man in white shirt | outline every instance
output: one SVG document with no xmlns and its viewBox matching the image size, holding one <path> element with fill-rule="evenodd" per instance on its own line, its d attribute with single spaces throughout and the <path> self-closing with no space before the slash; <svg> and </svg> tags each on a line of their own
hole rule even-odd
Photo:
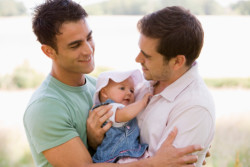
<svg viewBox="0 0 250 167">
<path fill-rule="evenodd" d="M 198 146 L 191 146 L 181 149 L 173 148 L 172 143 L 175 132 L 171 133 L 170 137 L 157 152 L 155 156 L 135 162 L 127 164 L 99 163 L 94 164 L 88 150 L 86 123 L 88 116 L 88 112 L 93 105 L 92 100 L 96 83 L 95 79 L 87 75 L 94 70 L 94 59 L 95 45 L 92 36 L 92 30 L 86 19 L 88 15 L 81 5 L 71 0 L 47 0 L 35 8 L 32 23 L 33 30 L 38 40 L 41 44 L 41 48 L 44 54 L 52 60 L 51 72 L 33 95 L 26 109 L 23 120 L 27 138 L 29 142 L 33 158 L 36 166 L 43 167 L 54 166 L 67 167 L 71 166 L 76 167 L 109 167 L 116 166 L 136 167 L 141 166 L 145 167 L 150 166 L 164 167 L 169 166 L 183 166 L 187 163 L 197 162 L 196 156 L 188 154 L 202 149 Z M 109 111 L 110 106 L 98 107 L 94 112 L 95 114 L 99 110 Z M 107 114 L 103 120 L 111 116 L 111 114 Z M 109 123 L 102 130 L 108 129 Z"/>
<path fill-rule="evenodd" d="M 144 77 L 147 81 L 142 87 L 139 95 L 143 95 L 146 92 L 151 91 L 154 95 L 145 110 L 137 116 L 139 126 L 141 130 L 140 138 L 143 143 L 149 144 L 149 153 L 152 157 L 160 147 L 173 128 L 177 127 L 179 131 L 173 145 L 178 148 L 187 146 L 193 144 L 201 144 L 205 149 L 194 154 L 198 156 L 198 161 L 195 166 L 201 166 L 206 154 L 208 150 L 214 134 L 215 120 L 215 111 L 213 99 L 201 77 L 198 74 L 196 59 L 198 58 L 203 45 L 204 33 L 201 25 L 197 18 L 187 10 L 181 7 L 167 7 L 145 16 L 138 22 L 138 27 L 140 34 L 139 44 L 140 52 L 136 58 L 136 62 L 141 64 Z"/>
</svg>

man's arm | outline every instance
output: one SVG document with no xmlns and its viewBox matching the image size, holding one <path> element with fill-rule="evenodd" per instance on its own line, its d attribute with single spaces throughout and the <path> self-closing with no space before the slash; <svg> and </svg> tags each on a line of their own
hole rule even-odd
<svg viewBox="0 0 250 167">
<path fill-rule="evenodd" d="M 76 137 L 63 144 L 45 151 L 43 153 L 47 160 L 54 166 L 66 167 L 70 166 L 79 167 L 122 167 L 124 166 L 129 167 L 148 167 L 152 166 L 159 167 L 185 167 L 183 166 L 189 167 L 193 167 L 192 163 L 197 162 L 197 157 L 193 155 L 188 155 L 193 152 L 201 150 L 201 146 L 189 146 L 185 148 L 178 149 L 172 146 L 172 144 L 175 138 L 177 133 L 177 131 L 175 128 L 170 134 L 166 141 L 164 142 L 162 146 L 154 157 L 150 157 L 150 158 L 131 163 L 125 164 L 101 163 L 93 163 L 89 153 L 79 137 Z"/>
<path fill-rule="evenodd" d="M 183 147 L 188 145 L 197 144 L 202 145 L 205 149 L 201 152 L 197 152 L 193 154 L 198 155 L 199 155 L 199 160 L 196 164 L 196 166 L 201 166 L 204 162 L 205 164 L 205 158 L 209 156 L 209 143 L 211 142 L 213 135 L 214 127 L 214 123 L 212 118 L 209 112 L 204 108 L 199 106 L 194 106 L 196 107 L 186 108 L 185 110 L 177 112 L 172 112 L 169 117 L 168 123 L 161 138 L 159 144 L 158 142 L 158 147 L 160 147 L 162 142 L 164 142 L 168 135 L 171 131 L 174 126 L 179 128 L 179 133 L 177 137 L 174 142 L 175 147 Z"/>
<path fill-rule="evenodd" d="M 191 164 L 197 162 L 197 156 L 193 155 L 189 155 L 194 152 L 202 150 L 201 146 L 193 145 L 182 148 L 175 148 L 172 144 L 177 134 L 177 129 L 174 129 L 169 135 L 167 139 L 163 143 L 155 156 L 129 164 L 125 164 L 126 167 L 141 166 L 145 167 L 149 166 L 153 166 L 162 167 L 160 166 L 169 167 L 173 167 L 171 166 L 180 167 L 185 166 L 187 167 L 191 166 L 189 167 L 195 166 Z M 105 127 L 101 127 L 102 123 L 106 121 L 105 118 L 107 119 L 111 116 L 109 112 L 104 110 L 105 109 L 100 109 L 93 112 L 91 112 L 87 121 L 87 125 L 88 139 L 92 145 L 97 147 L 101 143 L 104 136 L 105 132 L 109 128 Z M 95 132 L 97 132 L 102 132 L 99 134 Z M 121 166 L 117 164 L 116 164 L 116 166 Z M 104 116 L 107 115 L 109 116 Z M 108 164 L 111 165 L 113 164 Z"/>
<path fill-rule="evenodd" d="M 103 123 L 111 117 L 113 113 L 109 110 L 113 107 L 110 105 L 105 105 L 97 108 L 92 111 L 90 109 L 89 114 L 89 116 L 87 120 L 86 127 L 87 125 L 87 131 L 88 145 L 95 150 L 96 150 L 97 146 L 100 145 L 104 137 L 105 133 L 109 130 L 112 125 L 112 122 L 108 122 L 105 126 L 102 127 Z"/>
</svg>

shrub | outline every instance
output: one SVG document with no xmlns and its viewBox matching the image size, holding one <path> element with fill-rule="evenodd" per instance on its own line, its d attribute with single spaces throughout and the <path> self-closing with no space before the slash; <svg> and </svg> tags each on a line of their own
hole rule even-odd
<svg viewBox="0 0 250 167">
<path fill-rule="evenodd" d="M 45 77 L 44 75 L 37 72 L 33 69 L 30 67 L 28 62 L 24 62 L 23 64 L 14 69 L 13 73 L 9 75 L 7 75 L 0 77 L 0 88 L 3 89 L 21 89 L 34 88 L 41 84 Z"/>
<path fill-rule="evenodd" d="M 112 68 L 108 67 L 101 66 L 97 66 L 93 72 L 89 74 L 94 77 L 98 77 L 100 73 L 105 71 L 114 70 Z"/>
<path fill-rule="evenodd" d="M 235 88 L 237 87 L 249 89 L 250 87 L 250 78 L 205 78 L 204 80 L 206 84 L 210 87 L 219 88 Z"/>
</svg>

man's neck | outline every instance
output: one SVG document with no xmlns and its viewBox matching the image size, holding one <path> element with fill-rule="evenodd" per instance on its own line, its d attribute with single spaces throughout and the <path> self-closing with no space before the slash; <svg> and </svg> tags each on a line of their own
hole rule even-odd
<svg viewBox="0 0 250 167">
<path fill-rule="evenodd" d="M 169 85 L 171 84 L 168 84 L 162 81 L 158 81 L 152 86 L 154 87 L 154 91 L 153 94 L 155 95 L 160 93 Z"/>
<path fill-rule="evenodd" d="M 158 81 L 154 84 L 154 90 L 153 94 L 155 94 L 153 95 L 161 93 L 164 89 L 173 83 L 185 74 L 191 67 L 187 67 L 189 68 L 184 68 L 181 70 L 176 72 L 175 75 L 171 76 L 171 79 Z"/>
<path fill-rule="evenodd" d="M 84 74 L 74 73 L 70 73 L 66 72 L 56 71 L 52 69 L 51 74 L 52 76 L 61 82 L 67 85 L 75 87 L 84 85 L 85 83 L 85 76 Z"/>
</svg>

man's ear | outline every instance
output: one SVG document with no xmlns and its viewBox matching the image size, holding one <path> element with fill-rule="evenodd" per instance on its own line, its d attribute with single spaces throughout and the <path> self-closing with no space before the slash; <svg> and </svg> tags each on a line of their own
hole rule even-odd
<svg viewBox="0 0 250 167">
<path fill-rule="evenodd" d="M 47 45 L 42 45 L 41 48 L 44 54 L 50 58 L 54 60 L 56 57 L 56 51 L 51 47 Z"/>
<path fill-rule="evenodd" d="M 173 63 L 173 69 L 176 70 L 177 70 L 183 67 L 184 65 L 185 67 L 186 61 L 186 57 L 183 55 L 178 55 L 174 58 Z"/>
</svg>

